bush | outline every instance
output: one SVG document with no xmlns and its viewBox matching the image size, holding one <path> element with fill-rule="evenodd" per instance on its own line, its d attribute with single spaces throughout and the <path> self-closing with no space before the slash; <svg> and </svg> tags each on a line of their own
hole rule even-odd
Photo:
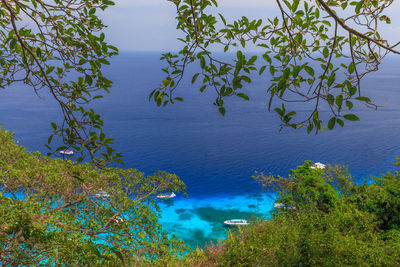
<svg viewBox="0 0 400 267">
<path fill-rule="evenodd" d="M 211 261 L 212 265 L 227 266 L 400 266 L 400 235 L 399 226 L 400 176 L 398 172 L 386 175 L 361 184 L 354 183 L 353 179 L 344 168 L 328 166 L 325 171 L 310 169 L 310 162 L 306 162 L 295 170 L 291 170 L 289 178 L 265 176 L 261 173 L 255 178 L 267 189 L 273 188 L 277 190 L 278 196 L 277 202 L 285 204 L 284 208 L 276 208 L 271 219 L 267 221 L 261 220 L 253 223 L 248 227 L 240 229 L 239 233 L 232 232 L 224 243 L 219 246 L 224 249 L 216 256 L 210 253 L 214 248 L 206 248 L 200 258 L 191 254 L 185 261 L 186 265 L 208 266 Z"/>
<path fill-rule="evenodd" d="M 163 262 L 180 254 L 184 248 L 181 242 L 174 238 L 170 238 L 157 221 L 159 215 L 155 196 L 160 192 L 171 190 L 178 192 L 184 189 L 184 185 L 176 175 L 163 172 L 159 172 L 147 177 L 135 169 L 97 168 L 89 164 L 78 164 L 68 160 L 47 158 L 38 153 L 29 153 L 22 147 L 15 143 L 10 132 L 0 129 L 0 262 L 4 265 L 84 265 L 111 264 L 120 265 L 130 262 Z"/>
</svg>

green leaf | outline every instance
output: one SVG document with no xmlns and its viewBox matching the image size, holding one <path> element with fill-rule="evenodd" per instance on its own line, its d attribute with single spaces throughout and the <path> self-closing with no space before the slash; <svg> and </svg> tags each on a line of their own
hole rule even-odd
<svg viewBox="0 0 400 267">
<path fill-rule="evenodd" d="M 300 0 L 293 0 L 292 8 L 292 12 L 295 12 L 297 10 Z"/>
<path fill-rule="evenodd" d="M 13 49 L 17 43 L 17 40 L 15 39 L 11 39 L 10 44 L 10 49 Z"/>
<path fill-rule="evenodd" d="M 50 144 L 51 143 L 53 138 L 53 134 L 49 136 L 48 140 L 48 144 Z"/>
<path fill-rule="evenodd" d="M 346 105 L 350 111 L 353 107 L 353 103 L 350 101 L 346 101 Z"/>
<path fill-rule="evenodd" d="M 223 116 L 225 116 L 226 111 L 224 107 L 220 107 L 219 110 L 220 114 Z"/>
<path fill-rule="evenodd" d="M 304 68 L 307 73 L 312 77 L 313 77 L 315 73 L 313 68 L 308 66 L 305 66 Z"/>
<path fill-rule="evenodd" d="M 323 51 L 323 55 L 326 59 L 329 55 L 329 49 L 326 47 L 324 47 Z"/>
<path fill-rule="evenodd" d="M 318 19 L 320 15 L 320 12 L 318 8 L 315 10 L 315 18 Z"/>
<path fill-rule="evenodd" d="M 224 25 L 226 25 L 226 21 L 224 17 L 220 14 L 218 14 L 220 17 Z"/>
<path fill-rule="evenodd" d="M 54 66 L 49 66 L 46 70 L 46 74 L 50 74 L 55 68 Z"/>
<path fill-rule="evenodd" d="M 40 58 L 42 56 L 42 52 L 39 46 L 36 50 L 36 55 Z"/>
<path fill-rule="evenodd" d="M 309 124 L 307 127 L 307 132 L 308 134 L 311 133 L 312 129 L 313 131 L 314 125 L 313 124 Z"/>
<path fill-rule="evenodd" d="M 370 98 L 362 96 L 358 96 L 360 97 L 358 97 L 354 98 L 360 101 L 369 102 L 371 101 Z"/>
<path fill-rule="evenodd" d="M 206 65 L 206 63 L 205 58 L 201 55 L 199 59 L 200 59 L 200 65 L 202 69 L 204 69 Z"/>
<path fill-rule="evenodd" d="M 349 74 L 351 74 L 355 71 L 355 67 L 353 62 L 349 64 L 348 69 Z"/>
<path fill-rule="evenodd" d="M 94 99 L 98 99 L 103 98 L 103 95 L 97 95 L 92 98 Z"/>
<path fill-rule="evenodd" d="M 334 83 L 335 79 L 335 72 L 332 72 L 328 79 L 327 84 L 329 87 Z"/>
<path fill-rule="evenodd" d="M 240 97 L 248 101 L 249 99 L 249 98 L 246 94 L 242 93 L 239 93 L 235 94 L 239 97 Z"/>
<path fill-rule="evenodd" d="M 336 121 L 342 128 L 344 125 L 344 124 L 343 120 L 339 119 L 336 119 Z"/>
<path fill-rule="evenodd" d="M 336 119 L 337 118 L 333 117 L 329 120 L 328 125 L 328 129 L 331 130 L 334 128 L 336 121 Z"/>
<path fill-rule="evenodd" d="M 195 73 L 197 74 L 193 75 L 192 79 L 191 83 L 192 81 L 192 84 L 194 84 L 196 80 L 199 75 L 199 73 Z"/>
<path fill-rule="evenodd" d="M 352 114 L 347 114 L 343 116 L 345 119 L 352 121 L 359 121 L 359 119 L 356 115 Z"/>
<path fill-rule="evenodd" d="M 359 14 L 361 9 L 363 5 L 365 0 L 360 0 L 362 1 L 359 1 L 355 8 L 355 13 L 358 14 Z"/>
<path fill-rule="evenodd" d="M 243 54 L 240 50 L 238 51 L 237 51 L 236 55 L 238 60 L 241 60 L 243 58 Z"/>
<path fill-rule="evenodd" d="M 261 74 L 265 71 L 266 67 L 265 65 L 261 67 L 259 71 L 259 75 L 263 75 Z"/>
<path fill-rule="evenodd" d="M 329 104 L 329 105 L 333 106 L 334 105 L 334 101 L 335 99 L 333 95 L 332 94 L 328 94 L 327 96 L 327 100 Z"/>
<path fill-rule="evenodd" d="M 336 104 L 339 108 L 342 106 L 343 100 L 343 95 L 339 94 L 340 95 L 337 95 L 335 100 Z"/>
</svg>

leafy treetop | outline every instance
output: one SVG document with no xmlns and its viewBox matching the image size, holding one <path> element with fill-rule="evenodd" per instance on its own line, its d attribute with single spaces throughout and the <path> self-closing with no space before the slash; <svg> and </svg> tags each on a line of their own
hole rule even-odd
<svg viewBox="0 0 400 267">
<path fill-rule="evenodd" d="M 79 164 L 68 160 L 54 159 L 42 156 L 39 152 L 30 153 L 14 142 L 11 133 L 0 128 L 0 262 L 4 265 L 16 266 L 47 265 L 72 265 L 119 264 L 132 262 L 163 262 L 181 253 L 183 248 L 181 242 L 166 233 L 158 222 L 159 213 L 156 195 L 165 191 L 173 191 L 178 192 L 184 190 L 185 186 L 176 175 L 159 171 L 148 177 L 134 169 L 104 168 L 100 170 L 89 163 Z"/>
<path fill-rule="evenodd" d="M 263 20 L 244 17 L 229 23 L 221 13 L 214 16 L 217 5 L 217 0 L 173 0 L 177 11 L 177 27 L 185 36 L 179 40 L 185 45 L 177 54 L 169 53 L 163 54 L 162 59 L 166 61 L 167 67 L 163 69 L 168 75 L 159 87 L 154 90 L 150 96 L 159 106 L 183 99 L 173 94 L 183 77 L 187 66 L 198 61 L 201 71 L 193 75 L 192 82 L 201 81 L 200 92 L 210 88 L 216 92 L 215 104 L 221 114 L 225 114 L 224 98 L 231 96 L 237 96 L 249 101 L 244 85 L 251 83 L 251 74 L 269 72 L 270 81 L 267 91 L 269 99 L 267 105 L 268 109 L 273 108 L 281 120 L 281 127 L 288 126 L 297 129 L 305 127 L 310 134 L 314 129 L 317 133 L 326 126 L 331 130 L 337 125 L 344 126 L 344 120 L 355 121 L 360 119 L 352 111 L 355 102 L 360 101 L 373 108 L 381 107 L 363 94 L 360 81 L 367 74 L 377 70 L 384 57 L 389 53 L 400 54 L 399 43 L 390 44 L 379 32 L 383 25 L 392 23 L 390 19 L 385 13 L 393 3 L 393 0 L 356 0 L 352 1 L 338 0 L 329 1 L 323 0 L 276 0 L 276 5 L 279 12 L 276 17 Z M 260 60 L 257 56 L 247 57 L 244 49 L 250 44 L 254 44 L 264 51 Z M 230 62 L 211 51 L 236 51 L 236 57 Z M 298 114 L 292 103 L 302 103 L 311 111 Z M 330 117 L 320 116 L 323 109 L 329 110 Z"/>
<path fill-rule="evenodd" d="M 119 161 L 121 155 L 113 150 L 111 146 L 113 139 L 106 137 L 102 130 L 103 124 L 99 114 L 85 106 L 92 100 L 103 97 L 98 91 L 108 91 L 112 82 L 103 76 L 101 70 L 101 66 L 109 64 L 108 58 L 117 54 L 117 49 L 105 42 L 105 35 L 101 32 L 105 26 L 97 15 L 99 10 L 104 10 L 115 3 L 109 0 L 0 0 L 0 87 L 4 87 L 15 83 L 22 82 L 32 87 L 38 96 L 48 95 L 59 104 L 63 118 L 63 122 L 59 124 L 52 123 L 53 133 L 48 140 L 49 145 L 55 135 L 60 137 L 63 145 L 55 150 L 70 148 L 81 152 L 78 159 L 82 161 L 85 155 L 89 155 L 92 159 L 101 154 L 106 161 Z"/>
</svg>

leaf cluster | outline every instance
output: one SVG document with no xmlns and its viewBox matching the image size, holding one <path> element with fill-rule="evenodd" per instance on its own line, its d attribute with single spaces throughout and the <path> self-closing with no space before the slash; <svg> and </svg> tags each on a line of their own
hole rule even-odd
<svg viewBox="0 0 400 267">
<path fill-rule="evenodd" d="M 364 103 L 369 107 L 376 108 L 380 107 L 361 92 L 361 79 L 367 74 L 377 70 L 384 57 L 389 53 L 400 54 L 396 44 L 389 44 L 379 33 L 382 24 L 390 23 L 390 18 L 383 14 L 393 2 L 392 0 L 378 1 L 337 1 L 314 0 L 297 1 L 276 0 L 278 13 L 275 18 L 258 19 L 245 17 L 230 22 L 219 12 L 216 16 L 214 10 L 218 10 L 217 1 L 204 0 L 174 0 L 177 12 L 177 27 L 185 36 L 179 40 L 183 43 L 183 47 L 177 54 L 167 53 L 161 58 L 168 65 L 163 69 L 167 76 L 160 86 L 153 91 L 150 96 L 159 106 L 183 99 L 174 97 L 173 93 L 181 81 L 188 66 L 194 63 L 199 63 L 200 72 L 193 75 L 192 84 L 199 80 L 201 93 L 209 87 L 216 92 L 215 104 L 221 114 L 225 114 L 224 98 L 235 96 L 249 100 L 245 86 L 252 82 L 252 78 L 257 74 L 266 76 L 269 81 L 266 85 L 267 108 L 276 112 L 282 122 L 281 127 L 304 128 L 309 133 L 344 125 L 344 121 L 356 121 L 360 119 L 351 111 L 356 103 Z M 263 51 L 260 56 L 246 56 L 246 48 L 251 45 L 259 47 Z M 220 51 L 237 53 L 229 60 L 212 51 Z M 303 103 L 305 112 L 299 112 L 297 103 Z"/>
<path fill-rule="evenodd" d="M 103 76 L 101 69 L 105 65 L 110 65 L 108 59 L 112 56 L 117 54 L 117 47 L 107 44 L 103 30 L 105 26 L 97 14 L 115 3 L 109 0 L 74 0 L 70 1 L 60 0 L 17 0 L 13 1 L 0 0 L 0 87 L 4 87 L 18 83 L 24 83 L 31 87 L 39 97 L 49 97 L 59 105 L 63 120 L 59 123 L 52 123 L 53 133 L 48 140 L 48 147 L 53 151 L 69 148 L 79 151 L 77 159 L 81 161 L 88 155 L 93 159 L 100 156 L 106 161 L 120 161 L 121 154 L 115 153 L 111 146 L 113 140 L 106 137 L 102 130 L 104 124 L 99 114 L 86 106 L 92 101 L 102 97 L 104 92 L 109 92 L 112 82 Z M 54 137 L 58 137 L 57 144 L 63 144 L 56 149 L 50 147 Z"/>
</svg>

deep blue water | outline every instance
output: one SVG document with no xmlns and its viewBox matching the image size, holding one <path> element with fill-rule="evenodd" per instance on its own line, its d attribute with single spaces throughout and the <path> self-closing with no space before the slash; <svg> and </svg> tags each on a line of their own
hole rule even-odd
<svg viewBox="0 0 400 267">
<path fill-rule="evenodd" d="M 199 85 L 191 86 L 190 77 L 184 81 L 176 93 L 185 98 L 185 102 L 160 108 L 148 100 L 148 95 L 163 78 L 158 53 L 121 53 L 105 71 L 106 75 L 115 82 L 111 94 L 98 101 L 94 106 L 102 115 L 106 125 L 106 133 L 116 139 L 116 148 L 124 154 L 125 167 L 138 169 L 148 174 L 156 170 L 163 170 L 175 173 L 187 184 L 188 198 L 178 197 L 173 201 L 162 204 L 163 213 L 161 221 L 167 230 L 183 238 L 191 245 L 202 245 L 206 242 L 224 237 L 226 231 L 222 224 L 223 220 L 237 217 L 266 216 L 272 207 L 273 199 L 263 193 L 251 177 L 256 170 L 277 175 L 287 175 L 290 169 L 308 160 L 349 166 L 350 173 L 360 178 L 395 170 L 393 163 L 400 150 L 400 72 L 399 67 L 400 59 L 388 58 L 379 72 L 370 75 L 363 82 L 364 94 L 384 104 L 389 97 L 389 105 L 376 111 L 363 107 L 356 107 L 361 122 L 347 123 L 344 128 L 337 128 L 333 131 L 325 131 L 318 135 L 308 135 L 303 131 L 285 129 L 279 134 L 279 122 L 276 115 L 266 110 L 266 97 L 267 80 L 257 79 L 246 89 L 252 101 L 247 102 L 241 99 L 231 99 L 227 101 L 227 114 L 223 118 L 212 104 L 214 95 L 212 91 L 201 94 L 198 90 Z M 50 122 L 59 119 L 58 108 L 43 91 L 44 100 L 38 99 L 31 89 L 18 85 L 0 91 L 0 120 L 5 128 L 14 132 L 17 140 L 31 150 L 48 151 L 44 148 L 50 129 Z M 299 113 L 308 112 L 307 108 L 299 106 Z"/>
</svg>

